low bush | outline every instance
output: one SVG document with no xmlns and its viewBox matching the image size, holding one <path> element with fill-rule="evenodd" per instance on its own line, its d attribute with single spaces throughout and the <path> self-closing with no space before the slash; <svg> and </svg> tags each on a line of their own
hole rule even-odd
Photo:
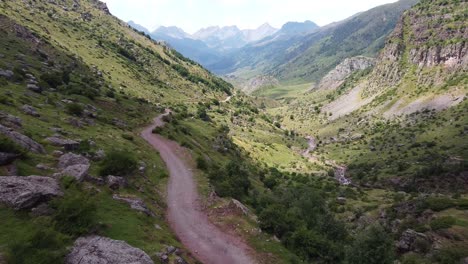
<svg viewBox="0 0 468 264">
<path fill-rule="evenodd" d="M 24 149 L 20 146 L 18 145 L 10 139 L 2 135 L 0 135 L 0 152 L 2 152 L 20 154 L 24 152 Z"/>
<path fill-rule="evenodd" d="M 51 204 L 56 211 L 53 217 L 56 229 L 63 233 L 68 234 L 73 236 L 77 236 L 89 233 L 94 228 L 97 226 L 96 217 L 96 203 L 93 197 L 89 194 L 78 189 L 75 184 L 70 184 L 69 188 L 66 192 L 64 197 L 54 200 Z"/>
<path fill-rule="evenodd" d="M 439 217 L 435 219 L 430 222 L 430 226 L 433 231 L 450 228 L 451 226 L 455 224 L 456 220 L 452 217 L 451 216 L 448 216 L 444 217 Z"/>
<path fill-rule="evenodd" d="M 124 176 L 128 175 L 135 171 L 137 167 L 137 162 L 135 157 L 128 151 L 112 150 L 106 156 L 101 163 L 101 167 L 99 172 L 101 176 L 113 175 Z"/>
<path fill-rule="evenodd" d="M 122 138 L 127 139 L 125 140 L 133 141 L 134 139 L 133 135 L 126 133 L 124 134 L 122 134 Z"/>
<path fill-rule="evenodd" d="M 66 112 L 71 115 L 76 116 L 82 116 L 84 109 L 82 105 L 75 103 L 71 103 L 66 105 Z"/>
</svg>

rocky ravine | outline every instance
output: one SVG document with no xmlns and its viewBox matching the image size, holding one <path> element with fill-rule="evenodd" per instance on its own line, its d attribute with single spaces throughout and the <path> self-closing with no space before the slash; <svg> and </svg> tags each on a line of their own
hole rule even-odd
<svg viewBox="0 0 468 264">
<path fill-rule="evenodd" d="M 166 113 L 161 115 L 154 120 L 154 124 L 146 128 L 140 135 L 157 150 L 164 161 L 170 173 L 170 178 L 167 193 L 168 215 L 168 219 L 172 227 L 182 242 L 193 254 L 197 259 L 206 264 L 243 264 L 256 263 L 249 255 L 249 252 L 253 252 L 241 239 L 227 234 L 211 223 L 206 215 L 202 210 L 199 200 L 196 184 L 193 178 L 192 168 L 187 164 L 186 159 L 185 150 L 176 143 L 152 132 L 155 127 L 160 127 L 164 125 L 162 119 L 164 115 L 171 114 L 168 110 Z"/>
</svg>

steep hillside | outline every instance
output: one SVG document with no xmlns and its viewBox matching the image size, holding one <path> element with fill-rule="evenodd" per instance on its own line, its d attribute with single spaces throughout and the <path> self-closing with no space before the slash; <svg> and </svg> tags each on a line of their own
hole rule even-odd
<svg viewBox="0 0 468 264">
<path fill-rule="evenodd" d="M 374 57 L 385 43 L 385 39 L 395 26 L 401 14 L 417 2 L 417 0 L 402 0 L 396 3 L 384 5 L 359 14 L 339 22 L 324 27 L 306 36 L 298 36 L 286 40 L 282 39 L 270 41 L 267 39 L 248 46 L 226 57 L 224 61 L 207 67 L 217 73 L 234 75 L 242 79 L 249 79 L 259 75 L 270 75 L 284 82 L 302 82 L 319 81 L 323 76 L 346 58 L 361 55 Z"/>
<path fill-rule="evenodd" d="M 323 160 L 342 168 L 343 175 L 368 196 L 371 202 L 379 192 L 390 192 L 387 206 L 375 204 L 352 213 L 344 209 L 348 228 L 379 222 L 393 238 L 398 256 L 403 263 L 459 263 L 467 256 L 466 195 L 468 188 L 467 162 L 468 158 L 467 138 L 468 114 L 467 42 L 466 1 L 423 1 L 405 12 L 388 38 L 373 67 L 353 72 L 337 89 L 311 89 L 300 87 L 279 98 L 282 105 L 274 105 L 266 111 L 272 116 L 283 117 L 279 120 L 281 127 L 311 136 L 313 149 L 308 153 L 316 160 Z M 346 201 L 348 208 L 360 204 Z M 452 239 L 454 234 L 459 234 L 456 239 Z"/>
</svg>

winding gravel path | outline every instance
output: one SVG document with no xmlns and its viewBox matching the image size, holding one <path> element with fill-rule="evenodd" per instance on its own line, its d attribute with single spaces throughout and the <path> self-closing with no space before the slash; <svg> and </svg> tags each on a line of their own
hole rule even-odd
<svg viewBox="0 0 468 264">
<path fill-rule="evenodd" d="M 170 174 L 170 178 L 167 191 L 168 219 L 171 226 L 181 241 L 192 253 L 198 260 L 206 264 L 245 264 L 256 263 L 249 255 L 248 252 L 253 252 L 241 239 L 227 234 L 211 223 L 206 214 L 202 211 L 197 190 L 196 182 L 194 182 L 192 170 L 184 159 L 186 151 L 176 143 L 152 132 L 153 128 L 164 126 L 163 116 L 170 114 L 166 109 L 166 113 L 161 115 L 154 119 L 154 123 L 142 131 L 141 136 L 159 152 L 161 157 L 165 162 Z"/>
</svg>

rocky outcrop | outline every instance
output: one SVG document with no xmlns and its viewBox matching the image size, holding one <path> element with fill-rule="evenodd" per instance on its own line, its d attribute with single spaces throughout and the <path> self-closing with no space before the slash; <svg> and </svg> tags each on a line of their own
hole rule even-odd
<svg viewBox="0 0 468 264">
<path fill-rule="evenodd" d="M 375 59 L 367 57 L 361 56 L 355 57 L 346 59 L 326 75 L 321 81 L 317 89 L 326 90 L 333 90 L 337 88 L 353 73 L 360 70 L 364 70 L 368 68 L 373 67 L 375 63 Z"/>
<path fill-rule="evenodd" d="M 127 180 L 125 178 L 110 175 L 106 177 L 106 183 L 109 188 L 113 190 L 117 190 L 123 188 L 125 188 L 128 184 Z"/>
<path fill-rule="evenodd" d="M 20 118 L 4 112 L 0 111 L 0 122 L 4 124 L 5 125 L 12 127 L 16 127 L 18 128 L 22 127 L 22 121 Z"/>
<path fill-rule="evenodd" d="M 76 240 L 71 251 L 66 258 L 65 263 L 70 264 L 126 264 L 130 263 L 135 264 L 153 264 L 152 260 L 146 253 L 139 249 L 131 246 L 124 241 L 114 240 L 104 237 L 96 236 L 80 237 Z"/>
<path fill-rule="evenodd" d="M 76 150 L 79 146 L 79 142 L 73 140 L 67 139 L 62 138 L 57 136 L 53 136 L 53 137 L 46 138 L 46 141 L 50 142 L 52 145 L 57 146 L 63 147 L 65 150 L 70 151 Z"/>
<path fill-rule="evenodd" d="M 273 86 L 277 86 L 280 85 L 279 80 L 272 76 L 261 75 L 263 76 L 258 76 L 249 80 L 242 88 L 243 91 L 247 93 L 251 93 L 263 87 Z"/>
<path fill-rule="evenodd" d="M 89 175 L 90 161 L 86 158 L 80 155 L 75 154 L 71 153 L 63 154 L 59 159 L 58 167 L 61 171 L 53 176 L 59 177 L 68 176 L 74 177 L 77 181 L 81 182 Z"/>
<path fill-rule="evenodd" d="M 409 229 L 405 231 L 404 231 L 401 236 L 399 240 L 396 244 L 397 249 L 401 252 L 415 251 L 419 250 L 415 242 L 419 240 L 419 241 L 423 241 L 430 244 L 431 243 L 429 239 L 425 234 L 419 233 L 413 230 Z"/>
<path fill-rule="evenodd" d="M 149 216 L 154 216 L 154 213 L 149 210 L 143 200 L 142 200 L 138 198 L 132 198 L 122 197 L 116 194 L 114 194 L 113 197 L 114 200 L 125 202 L 125 203 L 129 204 L 132 209 L 142 212 Z"/>
<path fill-rule="evenodd" d="M 62 196 L 63 194 L 60 189 L 58 181 L 50 177 L 32 176 L 27 177 L 15 176 L 0 176 L 0 202 L 4 203 L 8 206 L 13 208 L 16 210 L 31 208 L 40 203 L 45 202 L 56 196 Z"/>
<path fill-rule="evenodd" d="M 77 154 L 71 153 L 66 153 L 59 158 L 58 168 L 61 169 L 67 168 L 67 167 L 75 165 L 88 165 L 90 164 L 89 160 L 85 157 Z"/>
<path fill-rule="evenodd" d="M 4 135 L 22 147 L 30 151 L 41 154 L 45 154 L 46 152 L 43 146 L 30 138 L 18 132 L 17 132 L 10 128 L 0 125 L 0 133 Z"/>
<path fill-rule="evenodd" d="M 21 108 L 25 114 L 30 115 L 36 117 L 40 117 L 40 115 L 35 108 L 29 105 L 23 105 Z"/>
</svg>

